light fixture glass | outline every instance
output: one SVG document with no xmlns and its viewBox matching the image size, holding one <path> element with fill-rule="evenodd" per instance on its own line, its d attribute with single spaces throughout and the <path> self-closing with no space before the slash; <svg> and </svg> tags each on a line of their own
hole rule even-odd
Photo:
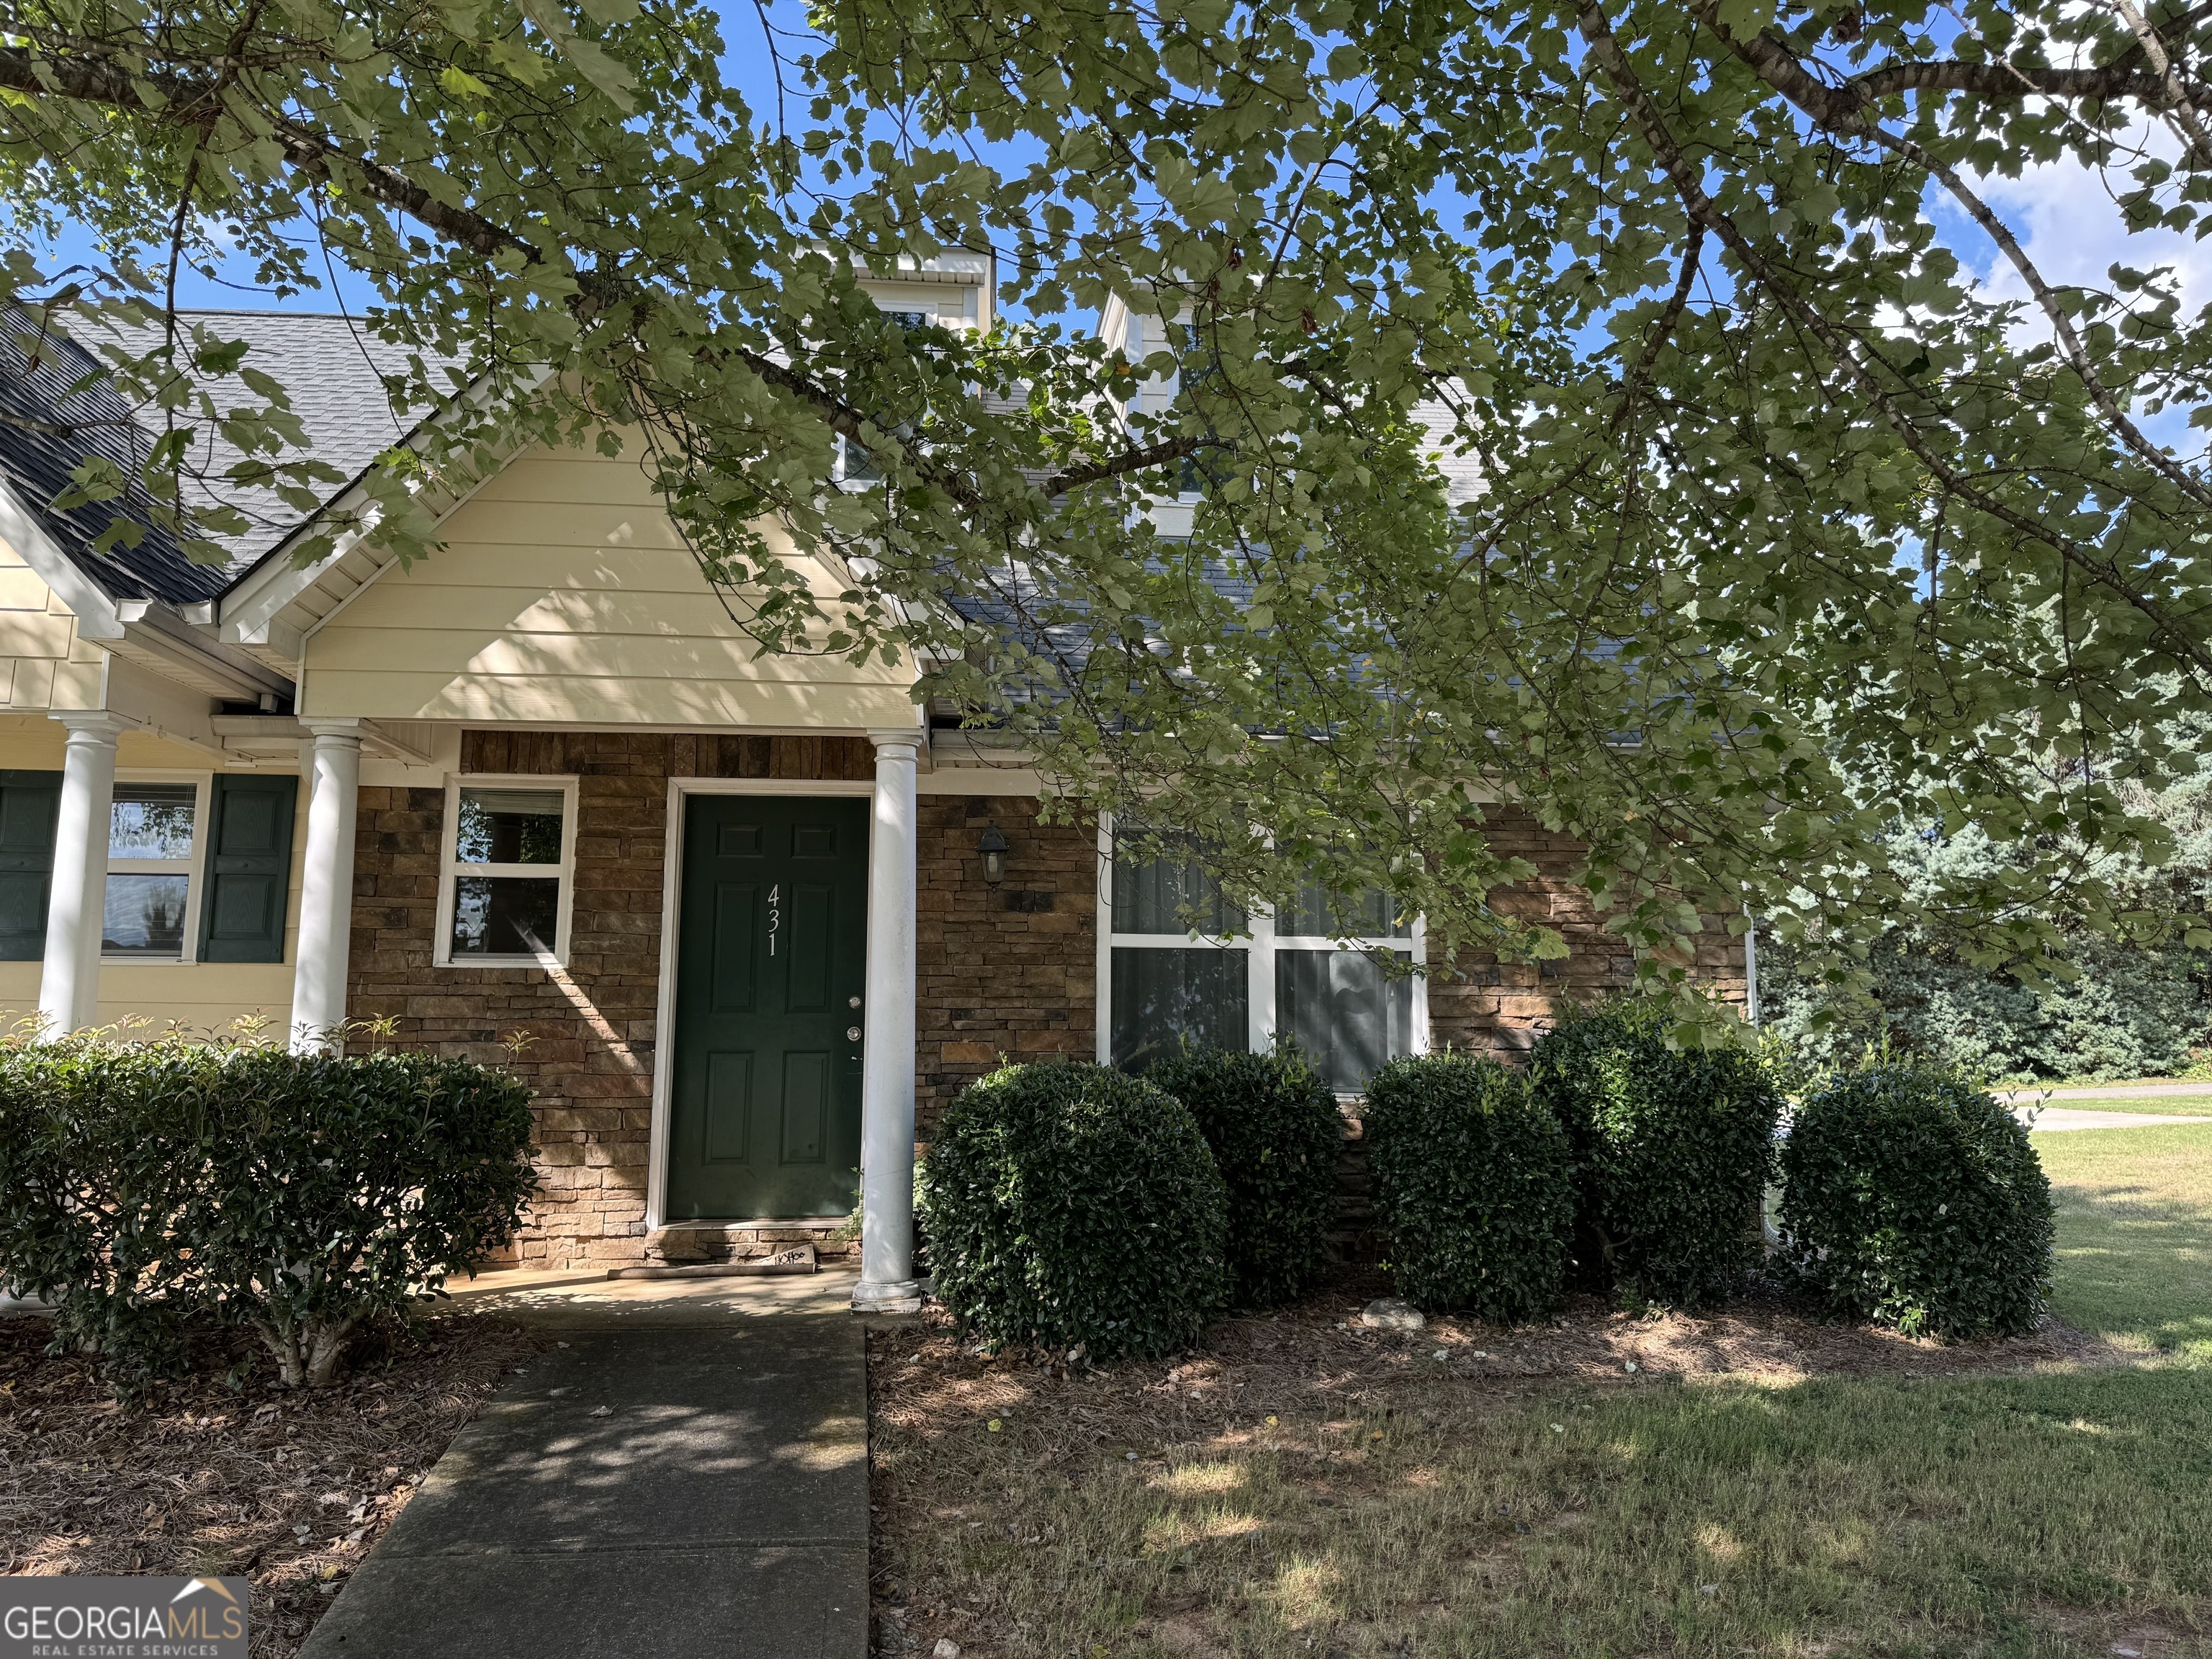
<svg viewBox="0 0 2212 1659">
<path fill-rule="evenodd" d="M 1009 842 L 994 821 L 984 830 L 978 842 L 986 882 L 995 887 L 1002 882 L 1006 874 Z"/>
</svg>

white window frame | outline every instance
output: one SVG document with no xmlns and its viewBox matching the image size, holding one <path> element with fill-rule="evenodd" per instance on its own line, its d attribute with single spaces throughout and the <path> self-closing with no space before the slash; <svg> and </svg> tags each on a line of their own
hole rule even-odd
<svg viewBox="0 0 2212 1659">
<path fill-rule="evenodd" d="M 573 775 L 448 774 L 444 812 L 440 832 L 440 877 L 433 963 L 436 967 L 460 969 L 566 968 L 570 955 L 575 854 L 578 830 L 579 778 Z M 456 955 L 452 951 L 452 930 L 458 882 L 461 875 L 539 879 L 558 874 L 556 946 L 550 954 Z M 556 866 L 509 864 L 463 864 L 458 860 L 459 801 L 462 789 L 558 789 L 563 797 L 562 854 Z"/>
<path fill-rule="evenodd" d="M 100 951 L 101 964 L 167 967 L 196 965 L 206 860 L 213 772 L 185 769 L 136 768 L 118 769 L 115 784 L 191 784 L 196 787 L 192 853 L 185 860 L 107 859 L 102 881 L 102 912 L 95 924 L 104 932 L 106 878 L 119 875 L 169 875 L 183 870 L 188 882 L 180 953 L 173 957 L 141 953 Z M 109 835 L 112 836 L 112 808 L 111 805 Z"/>
<path fill-rule="evenodd" d="M 1194 933 L 1121 933 L 1112 928 L 1115 846 L 1111 819 L 1102 820 L 1097 846 L 1098 860 L 1096 1055 L 1099 1065 L 1112 1066 L 1112 953 L 1118 949 L 1211 949 L 1245 952 L 1247 960 L 1248 1051 L 1264 1054 L 1272 1047 L 1275 1034 L 1275 954 L 1277 950 L 1352 951 L 1391 950 L 1408 955 L 1417 970 L 1427 967 L 1425 920 L 1416 916 L 1407 937 L 1329 937 L 1276 934 L 1273 911 L 1262 908 L 1247 916 L 1248 935 L 1236 938 Z M 1412 977 L 1408 1054 L 1423 1055 L 1430 1051 L 1427 975 L 1418 970 Z M 1358 1099 L 1357 1091 L 1338 1091 L 1340 1101 Z"/>
</svg>

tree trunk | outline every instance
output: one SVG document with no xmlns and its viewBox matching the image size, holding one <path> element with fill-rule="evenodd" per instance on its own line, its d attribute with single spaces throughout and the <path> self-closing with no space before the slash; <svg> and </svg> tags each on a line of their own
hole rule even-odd
<svg viewBox="0 0 2212 1659">
<path fill-rule="evenodd" d="M 276 1359 L 281 1381 L 286 1387 L 299 1388 L 306 1379 L 306 1368 L 294 1328 L 277 1326 L 272 1322 L 256 1322 L 255 1328 Z"/>
<path fill-rule="evenodd" d="M 307 1365 L 307 1386 L 319 1389 L 331 1385 L 356 1320 L 349 1316 L 343 1321 L 317 1322 L 309 1327 Z"/>
</svg>

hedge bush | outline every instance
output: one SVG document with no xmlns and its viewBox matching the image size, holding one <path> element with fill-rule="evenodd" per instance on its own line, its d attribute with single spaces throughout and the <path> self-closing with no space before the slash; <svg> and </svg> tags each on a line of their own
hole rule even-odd
<svg viewBox="0 0 2212 1659">
<path fill-rule="evenodd" d="M 1152 1084 L 1085 1062 L 1056 1061 L 1006 1067 L 970 1085 L 947 1111 L 921 1170 L 921 1216 L 936 1291 L 963 1325 L 994 1344 L 1084 1349 L 1091 1358 L 1152 1357 L 1188 1346 L 1229 1300 L 1227 1190 L 1191 1111 Z"/>
<path fill-rule="evenodd" d="M 2051 1189 L 2024 1125 L 1984 1091 L 1936 1066 L 1887 1059 L 1862 1070 L 1836 1074 L 1801 1101 L 1782 1153 L 1784 1257 L 1798 1282 L 1831 1316 L 1878 1321 L 1911 1334 L 1961 1339 L 2026 1334 L 2038 1323 L 2051 1273 L 2054 1226 Z"/>
<path fill-rule="evenodd" d="M 1344 1124 L 1331 1087 L 1294 1047 L 1264 1054 L 1207 1049 L 1184 1052 L 1157 1062 L 1146 1073 L 1146 1079 L 1183 1103 L 1193 1114 L 1228 1189 L 1228 1254 L 1232 1297 L 1240 1306 L 1267 1307 L 1293 1300 L 1311 1286 L 1327 1260 L 1328 1231 L 1335 1212 L 1337 1160 Z"/>
<path fill-rule="evenodd" d="M 1660 1017 L 1632 1005 L 1615 1003 L 1571 1014 L 1536 1043 L 1530 1059 L 1531 1087 L 1557 1115 L 1570 1138 L 1576 1169 L 1577 1260 L 1595 1289 L 1630 1291 L 1644 1301 L 1693 1307 L 1711 1303 L 1763 1256 L 1757 1217 L 1773 1167 L 1773 1142 L 1784 1103 L 1758 1058 L 1741 1049 L 1669 1049 Z"/>
<path fill-rule="evenodd" d="M 510 1075 L 467 1061 L 410 1054 L 342 1057 L 169 1041 L 127 1046 L 87 1036 L 22 1047 L 0 1056 L 0 1282 L 57 1304 L 58 1334 L 100 1351 L 121 1384 L 180 1370 L 191 1327 L 214 1321 L 251 1328 L 270 1350 L 286 1383 L 322 1386 L 332 1379 L 350 1336 L 366 1318 L 402 1309 L 513 1236 L 534 1185 L 528 1089 Z"/>
<path fill-rule="evenodd" d="M 1389 1268 L 1401 1295 L 1425 1310 L 1465 1308 L 1493 1322 L 1513 1322 L 1540 1316 L 1557 1306 L 1567 1267 L 1573 1193 L 1567 1138 L 1550 1109 L 1533 1097 L 1524 1079 L 1488 1058 L 1448 1053 L 1395 1060 L 1376 1073 L 1369 1084 L 1364 1118 L 1378 1218 L 1388 1236 Z"/>
</svg>

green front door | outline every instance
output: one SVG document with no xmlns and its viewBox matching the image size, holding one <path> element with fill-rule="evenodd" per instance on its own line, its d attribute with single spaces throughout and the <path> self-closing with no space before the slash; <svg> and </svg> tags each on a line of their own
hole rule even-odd
<svg viewBox="0 0 2212 1659">
<path fill-rule="evenodd" d="M 865 983 L 868 805 L 864 799 L 693 795 L 685 803 L 675 1017 L 668 1214 L 672 1220 L 844 1215 L 856 1202 L 860 1139 L 861 999 Z"/>
</svg>

